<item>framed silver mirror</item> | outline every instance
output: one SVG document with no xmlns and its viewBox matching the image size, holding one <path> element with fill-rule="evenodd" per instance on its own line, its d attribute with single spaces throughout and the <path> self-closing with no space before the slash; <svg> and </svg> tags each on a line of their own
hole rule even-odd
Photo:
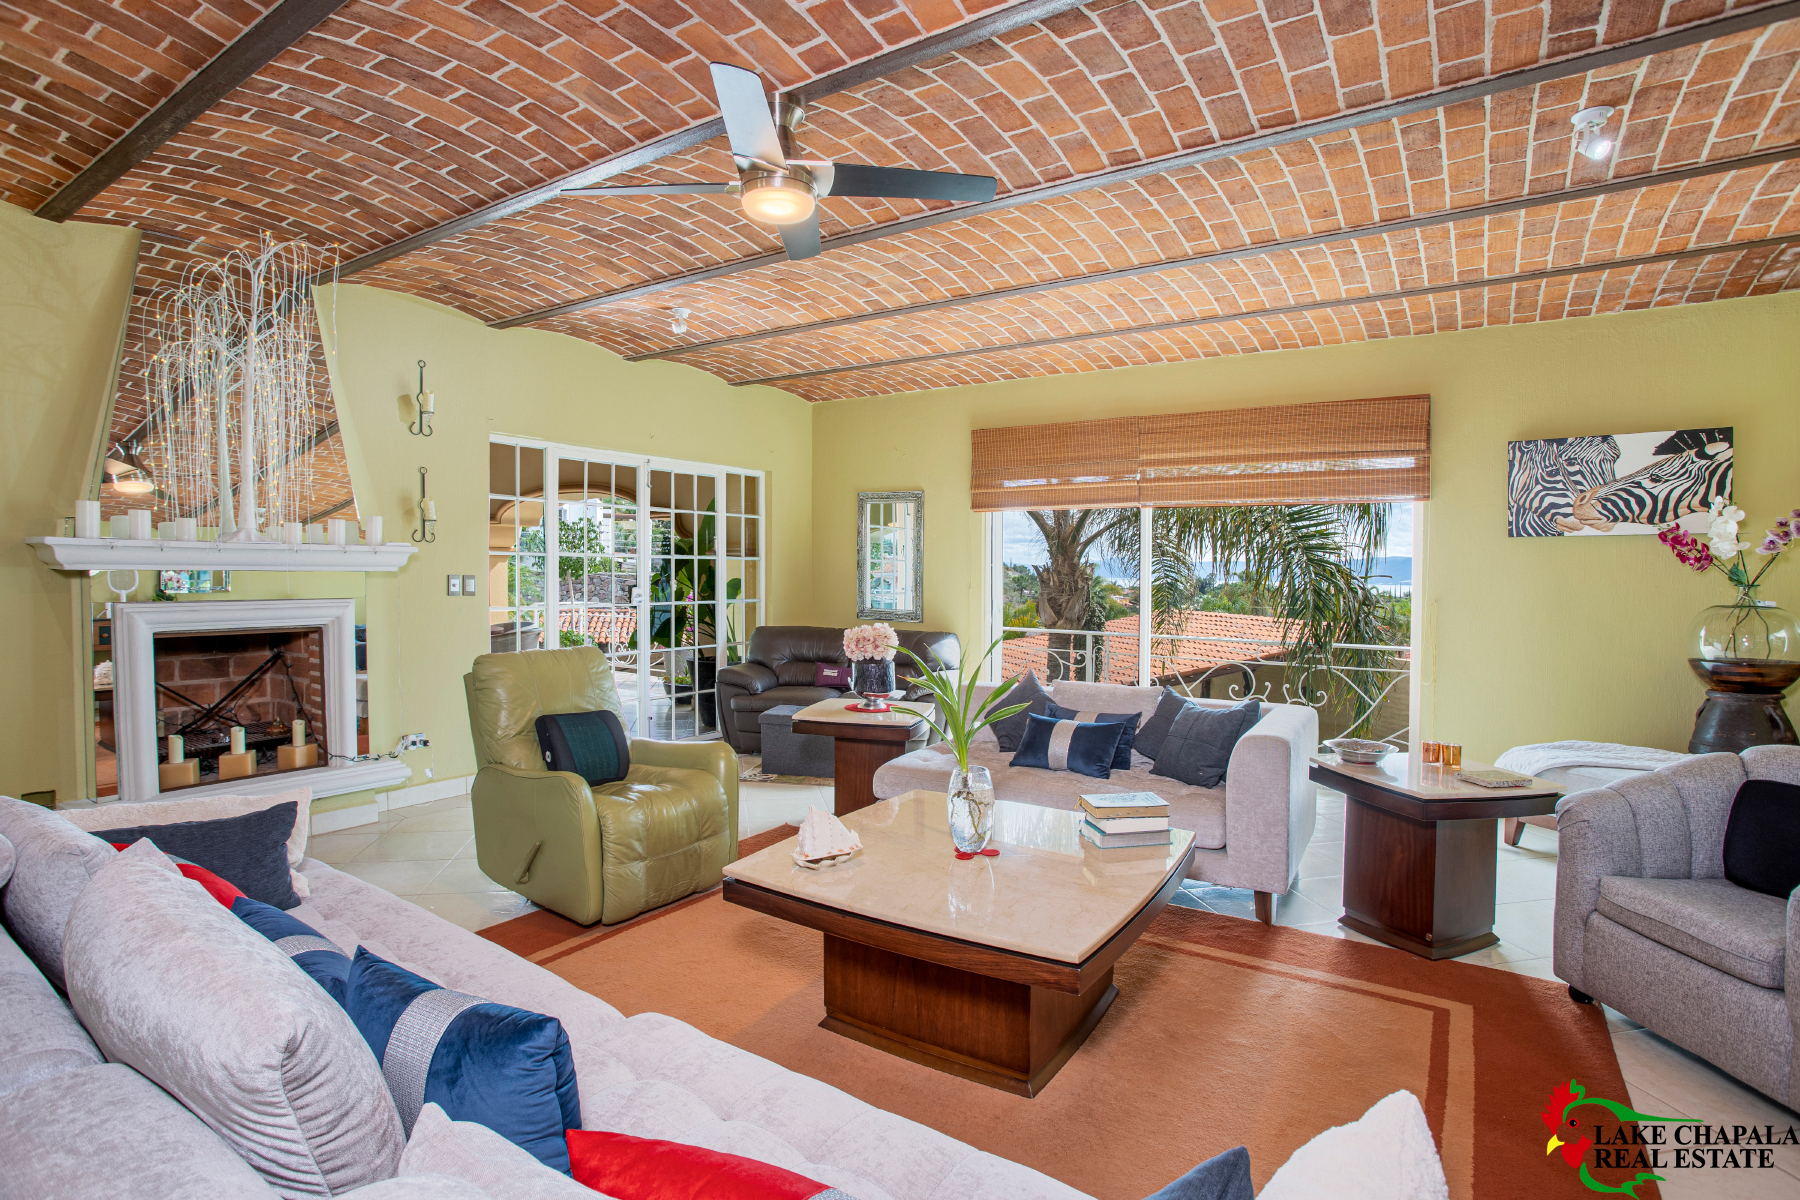
<svg viewBox="0 0 1800 1200">
<path fill-rule="evenodd" d="M 865 492 L 858 494 L 857 541 L 858 585 L 858 620 L 917 622 L 923 621 L 923 491 Z"/>
</svg>

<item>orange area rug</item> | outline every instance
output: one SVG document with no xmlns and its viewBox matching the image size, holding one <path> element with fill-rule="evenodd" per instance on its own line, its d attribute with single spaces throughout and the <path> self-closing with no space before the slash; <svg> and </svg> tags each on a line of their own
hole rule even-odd
<svg viewBox="0 0 1800 1200">
<path fill-rule="evenodd" d="M 1560 984 L 1477 966 L 1425 961 L 1404 952 L 1170 906 L 1114 968 L 1119 997 L 1090 1038 L 1038 1098 L 1024 1099 L 915 1065 L 818 1028 L 822 1013 L 821 934 L 727 904 L 716 889 L 615 927 L 585 929 L 547 912 L 532 913 L 482 933 L 630 1014 L 667 1013 L 719 1038 L 995 1154 L 1025 1163 L 1102 1200 L 1140 1200 L 1202 1160 L 1240 1143 L 1248 1147 L 1258 1188 L 1297 1148 L 1322 1130 L 1354 1120 L 1380 1098 L 1402 1087 L 1420 1097 L 1441 1152 L 1452 1198 L 1537 1200 L 1589 1194 L 1561 1158 L 1544 1152 L 1548 1131 L 1538 1116 L 1552 1087 L 1574 1077 L 1593 1095 L 1629 1101 L 1600 1009 L 1572 1003 Z M 778 830 L 744 842 L 744 854 L 792 834 Z M 1595 1177 L 1614 1186 L 1634 1173 L 1601 1170 Z M 1657 1196 L 1654 1183 L 1644 1183 L 1637 1200 Z"/>
</svg>

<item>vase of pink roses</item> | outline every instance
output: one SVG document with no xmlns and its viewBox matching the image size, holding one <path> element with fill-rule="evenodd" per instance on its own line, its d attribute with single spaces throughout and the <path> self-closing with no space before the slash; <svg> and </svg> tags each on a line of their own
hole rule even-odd
<svg viewBox="0 0 1800 1200">
<path fill-rule="evenodd" d="M 1689 666 L 1708 688 L 1689 746 L 1691 753 L 1741 750 L 1755 744 L 1796 744 L 1796 731 L 1782 704 L 1783 692 L 1800 677 L 1800 624 L 1791 613 L 1757 594 L 1766 573 L 1800 537 L 1800 508 L 1777 520 L 1759 544 L 1737 539 L 1745 511 L 1720 500 L 1709 509 L 1710 523 L 1704 540 L 1674 524 L 1660 529 L 1659 537 L 1684 565 L 1697 572 L 1719 571 L 1737 590 L 1733 601 L 1705 608 L 1694 621 L 1688 638 Z M 1760 562 L 1745 556 L 1749 550 Z"/>
<path fill-rule="evenodd" d="M 854 707 L 862 711 L 888 711 L 886 700 L 895 689 L 895 671 L 894 660 L 899 644 L 898 635 L 892 627 L 883 622 L 850 628 L 844 635 L 844 651 L 852 666 L 852 690 L 863 697 L 862 703 Z"/>
</svg>

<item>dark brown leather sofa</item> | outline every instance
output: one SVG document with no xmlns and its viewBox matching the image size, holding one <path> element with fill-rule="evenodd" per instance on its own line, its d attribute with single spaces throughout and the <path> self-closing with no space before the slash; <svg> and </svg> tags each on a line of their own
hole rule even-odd
<svg viewBox="0 0 1800 1200">
<path fill-rule="evenodd" d="M 744 661 L 719 670 L 716 683 L 724 737 L 738 753 L 761 753 L 760 713 L 780 705 L 807 705 L 844 694 L 842 690 L 812 686 L 816 663 L 845 663 L 842 628 L 789 626 L 761 626 L 752 633 Z M 935 670 L 960 669 L 960 643 L 955 633 L 899 630 L 900 646 L 912 651 Z M 917 668 L 904 654 L 896 658 L 896 673 L 900 677 Z M 909 700 L 924 694 L 919 688 L 908 688 Z"/>
</svg>

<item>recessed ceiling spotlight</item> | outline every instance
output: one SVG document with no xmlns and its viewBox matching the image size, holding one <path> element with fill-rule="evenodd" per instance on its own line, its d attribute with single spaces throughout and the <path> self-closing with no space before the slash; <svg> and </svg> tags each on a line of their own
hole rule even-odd
<svg viewBox="0 0 1800 1200">
<path fill-rule="evenodd" d="M 672 319 L 671 328 L 672 333 L 676 335 L 685 334 L 688 330 L 687 318 L 691 315 L 692 310 L 684 307 L 676 307 L 669 310 Z"/>
<path fill-rule="evenodd" d="M 1587 107 L 1573 115 L 1570 119 L 1576 130 L 1574 149 L 1592 161 L 1602 161 L 1610 155 L 1615 146 L 1615 139 L 1604 131 L 1604 126 L 1616 110 L 1613 106 L 1602 106 Z"/>
</svg>

